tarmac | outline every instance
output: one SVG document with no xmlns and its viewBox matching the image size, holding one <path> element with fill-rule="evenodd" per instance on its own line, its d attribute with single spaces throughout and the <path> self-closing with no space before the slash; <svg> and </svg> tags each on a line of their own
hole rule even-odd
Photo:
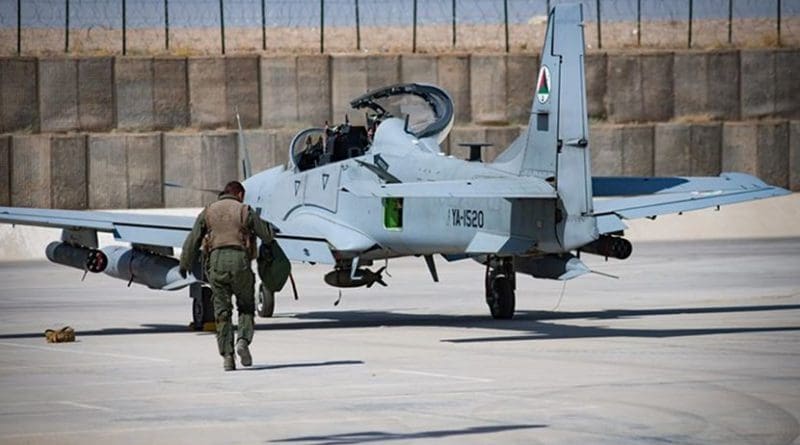
<svg viewBox="0 0 800 445">
<path fill-rule="evenodd" d="M 492 321 L 483 300 L 483 267 L 470 261 L 450 263 L 437 259 L 441 283 L 433 283 L 421 258 L 391 260 L 387 288 L 347 289 L 340 295 L 322 282 L 325 266 L 295 265 L 300 300 L 294 301 L 286 290 L 279 294 L 275 318 L 258 320 L 252 367 L 224 373 L 212 333 L 189 331 L 190 301 L 184 292 L 158 292 L 96 274 L 81 281 L 82 272 L 39 260 L 0 262 L 0 443 L 343 444 L 380 443 L 583 443 L 604 444 L 651 443 L 798 444 L 800 411 L 800 237 L 772 239 L 699 240 L 635 243 L 633 257 L 623 262 L 584 255 L 591 269 L 620 279 L 593 274 L 566 283 L 518 278 L 517 313 L 513 321 Z M 76 343 L 46 344 L 43 330 L 68 325 L 76 329 Z"/>
</svg>

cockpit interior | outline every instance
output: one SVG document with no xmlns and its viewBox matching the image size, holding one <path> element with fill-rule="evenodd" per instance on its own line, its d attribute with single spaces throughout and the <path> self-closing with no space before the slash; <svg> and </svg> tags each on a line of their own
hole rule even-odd
<svg viewBox="0 0 800 445">
<path fill-rule="evenodd" d="M 289 157 L 297 171 L 303 171 L 363 155 L 371 149 L 374 137 L 381 123 L 389 118 L 399 118 L 405 120 L 405 131 L 417 138 L 436 137 L 438 143 L 445 139 L 453 121 L 453 106 L 451 98 L 445 91 L 435 86 L 411 83 L 390 86 L 370 92 L 351 101 L 351 107 L 366 114 L 365 125 L 352 125 L 346 115 L 344 123 L 331 127 L 326 123 L 325 127 L 314 127 L 303 130 L 294 137 L 290 145 Z"/>
</svg>

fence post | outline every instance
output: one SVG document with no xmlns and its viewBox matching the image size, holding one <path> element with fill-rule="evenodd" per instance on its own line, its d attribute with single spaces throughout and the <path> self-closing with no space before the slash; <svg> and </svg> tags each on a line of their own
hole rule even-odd
<svg viewBox="0 0 800 445">
<path fill-rule="evenodd" d="M 412 53 L 416 53 L 417 41 L 417 12 L 418 0 L 413 0 L 413 18 L 412 41 Z"/>
<path fill-rule="evenodd" d="M 781 44 L 781 0 L 777 0 L 777 44 L 780 48 Z"/>
<path fill-rule="evenodd" d="M 637 46 L 641 47 L 641 0 L 637 0 Z"/>
<path fill-rule="evenodd" d="M 69 0 L 65 0 L 65 53 L 69 53 Z"/>
<path fill-rule="evenodd" d="M 361 49 L 360 26 L 359 0 L 355 0 L 355 10 L 356 28 L 357 50 L 360 51 Z"/>
<path fill-rule="evenodd" d="M 21 53 L 21 0 L 17 0 L 17 54 L 20 55 Z"/>
<path fill-rule="evenodd" d="M 732 19 L 733 11 L 732 4 L 733 0 L 729 0 L 728 9 L 728 44 L 731 45 L 732 43 Z"/>
<path fill-rule="evenodd" d="M 508 0 L 503 0 L 504 12 L 505 37 L 505 52 L 508 53 L 509 51 L 509 34 L 508 11 Z"/>
<path fill-rule="evenodd" d="M 456 0 L 452 0 L 452 47 L 455 48 L 456 44 Z"/>
<path fill-rule="evenodd" d="M 324 0 L 320 0 L 320 53 L 324 53 Z"/>
<path fill-rule="evenodd" d="M 224 14 L 224 0 L 219 0 L 220 10 L 220 19 L 221 41 L 221 52 L 223 56 L 225 53 L 225 37 Z"/>
<path fill-rule="evenodd" d="M 692 45 L 692 35 L 693 13 L 693 0 L 689 0 L 689 10 L 688 31 L 688 48 L 691 49 Z"/>
<path fill-rule="evenodd" d="M 602 49 L 601 28 L 601 17 L 600 0 L 596 0 L 597 22 L 597 31 L 598 49 Z"/>
<path fill-rule="evenodd" d="M 122 0 L 122 54 L 126 56 L 126 11 L 126 0 Z"/>
<path fill-rule="evenodd" d="M 165 48 L 168 52 L 169 48 L 169 15 L 168 0 L 164 0 L 165 25 Z"/>
<path fill-rule="evenodd" d="M 266 17 L 265 0 L 261 0 L 261 4 L 262 26 L 262 50 L 266 51 Z"/>
</svg>

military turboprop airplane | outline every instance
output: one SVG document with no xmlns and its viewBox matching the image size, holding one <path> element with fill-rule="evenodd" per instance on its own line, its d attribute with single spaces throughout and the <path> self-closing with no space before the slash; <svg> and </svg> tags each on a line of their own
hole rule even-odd
<svg viewBox="0 0 800 445">
<path fill-rule="evenodd" d="M 368 269 L 375 261 L 411 255 L 424 257 L 434 281 L 438 281 L 433 255 L 442 255 L 448 260 L 472 259 L 485 265 L 484 294 L 493 318 L 508 319 L 514 315 L 516 274 L 564 281 L 589 272 L 578 256 L 580 252 L 624 259 L 631 255 L 632 244 L 623 237 L 626 219 L 650 217 L 787 194 L 785 190 L 740 173 L 724 173 L 718 177 L 595 177 L 591 176 L 584 70 L 583 14 L 581 6 L 562 4 L 551 9 L 528 129 L 491 163 L 480 162 L 479 151 L 466 160 L 445 155 L 440 147 L 453 125 L 453 102 L 445 91 L 433 85 L 399 84 L 370 92 L 352 101 L 351 107 L 367 113 L 366 124 L 304 129 L 290 142 L 288 163 L 250 176 L 246 152 L 241 152 L 247 203 L 278 230 L 278 242 L 290 260 L 333 265 L 324 282 L 339 287 L 385 285 L 381 270 Z M 0 222 L 64 228 L 62 238 L 47 247 L 47 257 L 54 262 L 168 291 L 190 286 L 196 324 L 209 318 L 207 287 L 195 277 L 181 278 L 172 247 L 181 246 L 194 221 L 191 217 L 166 216 L 0 207 Z M 131 247 L 98 247 L 97 232 L 111 232 L 117 240 L 131 243 Z M 258 315 L 271 316 L 275 297 L 261 290 Z M 203 276 L 198 265 L 195 276 Z"/>
</svg>

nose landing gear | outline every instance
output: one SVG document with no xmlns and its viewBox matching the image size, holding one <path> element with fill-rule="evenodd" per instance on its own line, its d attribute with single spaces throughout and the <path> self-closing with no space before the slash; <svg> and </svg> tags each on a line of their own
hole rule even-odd
<svg viewBox="0 0 800 445">
<path fill-rule="evenodd" d="M 515 306 L 515 275 L 513 262 L 513 258 L 489 257 L 486 264 L 485 285 L 486 302 L 494 319 L 510 319 L 514 316 Z"/>
</svg>

